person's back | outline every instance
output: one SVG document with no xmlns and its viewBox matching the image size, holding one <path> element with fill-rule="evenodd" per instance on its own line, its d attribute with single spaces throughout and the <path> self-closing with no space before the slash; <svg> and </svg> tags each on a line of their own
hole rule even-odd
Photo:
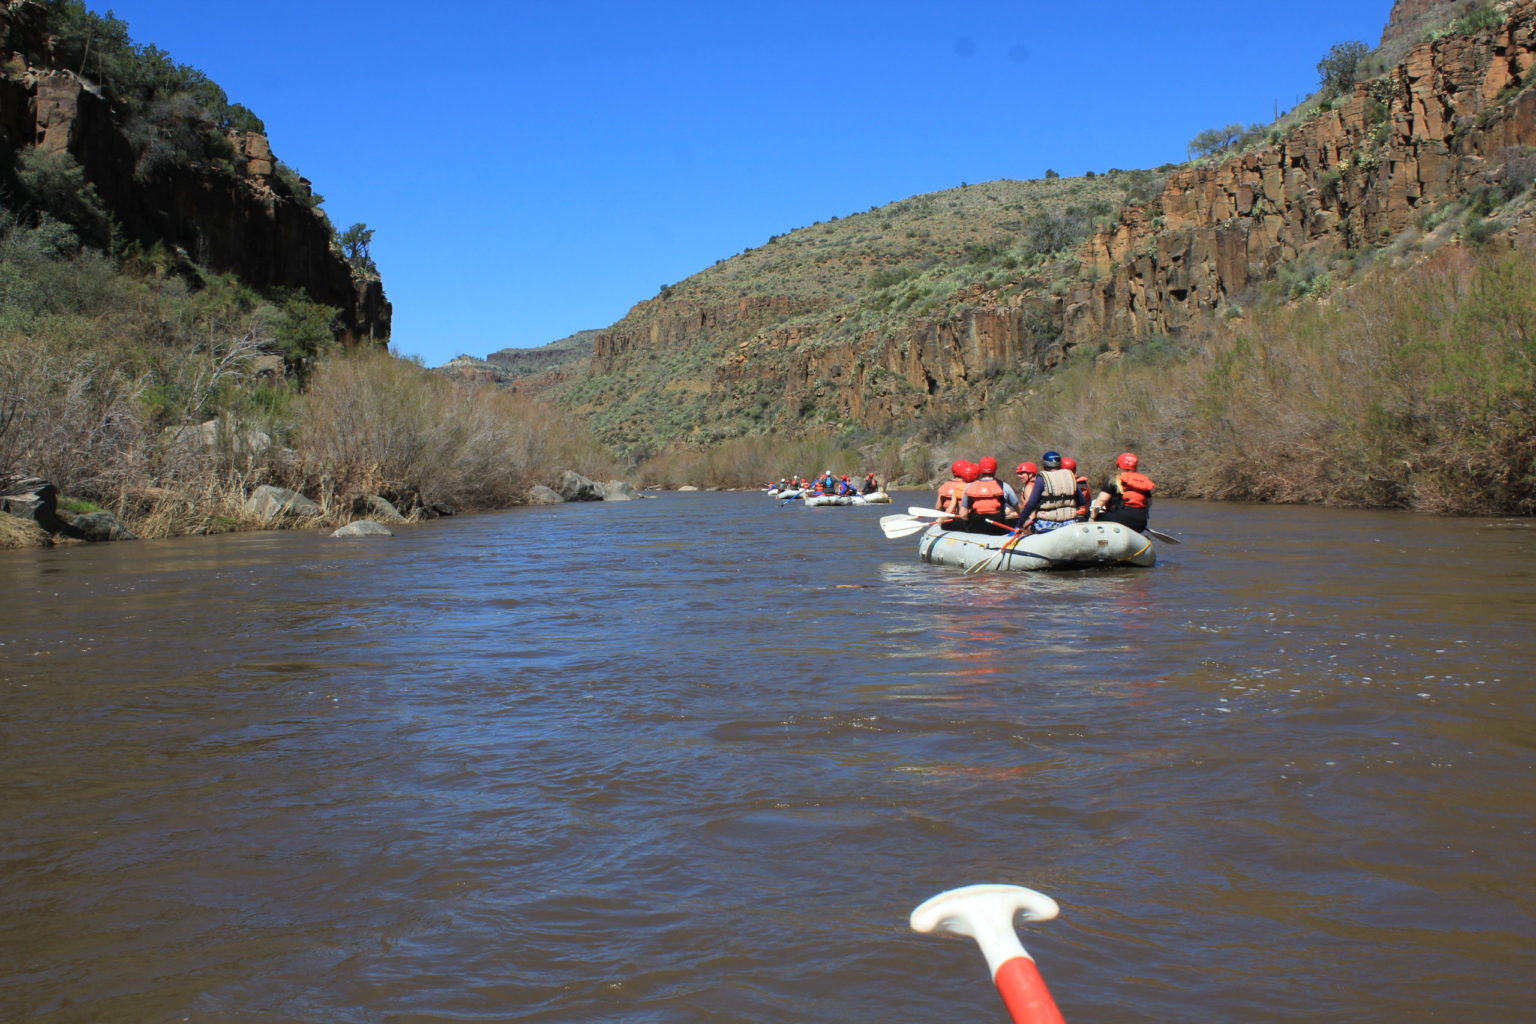
<svg viewBox="0 0 1536 1024">
<path fill-rule="evenodd" d="M 1022 511 L 1026 516 L 1032 512 L 1034 516 L 1033 528 L 1036 533 L 1048 532 L 1076 520 L 1078 503 L 1076 477 L 1063 466 L 1062 457 L 1056 451 L 1047 451 L 1042 457 L 1042 470 L 1039 474 L 1040 488 L 1033 507 L 1026 497 Z"/>
<path fill-rule="evenodd" d="M 956 460 L 952 465 L 952 478 L 939 486 L 937 500 L 937 508 L 954 516 L 960 516 L 960 508 L 966 485 L 966 469 L 970 464 L 965 460 Z"/>
<path fill-rule="evenodd" d="M 1097 521 L 1119 523 L 1139 532 L 1145 531 L 1148 525 L 1151 500 L 1156 485 L 1150 478 L 1139 472 L 1139 461 L 1135 453 L 1125 452 L 1116 459 L 1117 471 L 1104 486 L 1092 505 L 1091 517 Z"/>
<path fill-rule="evenodd" d="M 994 533 L 1008 529 L 999 522 L 1015 499 L 1010 500 L 1009 492 L 995 476 L 997 465 L 995 458 L 987 456 L 981 459 L 976 467 L 978 474 L 976 478 L 967 484 L 962 501 L 962 507 L 967 519 L 966 529 L 977 532 Z"/>
</svg>

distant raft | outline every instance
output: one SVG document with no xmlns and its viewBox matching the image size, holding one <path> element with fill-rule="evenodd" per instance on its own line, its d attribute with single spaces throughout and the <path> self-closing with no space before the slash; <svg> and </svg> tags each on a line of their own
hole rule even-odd
<svg viewBox="0 0 1536 1024">
<path fill-rule="evenodd" d="M 819 495 L 807 494 L 802 499 L 805 507 L 820 507 L 858 505 L 869 504 L 863 496 L 855 495 Z"/>
<path fill-rule="evenodd" d="M 1026 571 L 1117 566 L 1151 567 L 1156 561 L 1155 546 L 1149 537 L 1116 523 L 1087 522 L 1073 524 L 1047 533 L 1027 535 L 1014 541 L 1007 535 L 991 535 L 941 529 L 936 525 L 923 532 L 919 540 L 919 554 L 924 561 L 972 570 Z"/>
<path fill-rule="evenodd" d="M 861 497 L 868 503 L 875 503 L 886 504 L 891 503 L 891 497 L 885 490 L 877 490 L 861 494 Z"/>
</svg>

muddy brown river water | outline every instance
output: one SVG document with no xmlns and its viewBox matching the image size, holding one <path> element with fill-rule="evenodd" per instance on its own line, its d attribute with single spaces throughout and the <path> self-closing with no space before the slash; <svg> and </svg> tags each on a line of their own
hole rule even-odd
<svg viewBox="0 0 1536 1024">
<path fill-rule="evenodd" d="M 1006 1019 L 973 943 L 910 933 L 907 913 L 937 891 L 980 881 L 1021 883 L 1054 896 L 1062 916 L 1021 933 L 1070 1022 L 1520 1022 L 1536 1020 L 1536 523 L 1160 501 L 1153 525 L 1184 538 L 1153 569 L 977 577 L 917 561 L 916 538 L 886 541 L 875 522 L 893 508 L 782 508 L 763 495 L 702 493 L 635 502 L 532 508 L 401 528 L 393 538 L 350 541 L 290 532 L 0 553 L 0 1020 L 51 1022 L 992 1022 Z"/>
</svg>

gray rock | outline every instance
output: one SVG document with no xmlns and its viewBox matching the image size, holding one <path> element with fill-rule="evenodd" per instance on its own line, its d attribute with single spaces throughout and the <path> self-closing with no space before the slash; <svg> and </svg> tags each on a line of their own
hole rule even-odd
<svg viewBox="0 0 1536 1024">
<path fill-rule="evenodd" d="M 353 514 L 365 514 L 367 518 L 378 522 L 396 524 L 405 523 L 406 519 L 391 502 L 379 495 L 363 495 L 353 502 Z"/>
<path fill-rule="evenodd" d="M 50 534 L 57 534 L 77 539 L 83 539 L 81 532 L 70 523 L 59 516 L 57 509 L 57 487 L 43 478 L 25 477 L 11 477 L 0 480 L 0 510 L 32 521 Z"/>
<path fill-rule="evenodd" d="M 272 446 L 271 436 L 262 431 L 251 428 L 241 429 L 228 417 L 209 420 L 200 424 L 167 429 L 165 435 L 171 443 L 182 446 L 225 450 L 239 454 L 253 455 L 262 453 Z"/>
<path fill-rule="evenodd" d="M 104 511 L 73 515 L 71 522 L 85 540 L 95 542 L 130 540 L 138 539 L 136 535 L 123 525 L 112 515 Z"/>
<path fill-rule="evenodd" d="M 698 486 L 690 485 L 682 485 L 677 488 L 677 491 L 682 492 L 695 492 L 699 490 Z"/>
<path fill-rule="evenodd" d="M 366 519 L 354 521 L 337 529 L 329 536 L 336 538 L 369 537 L 378 536 L 393 536 L 393 532 L 380 523 Z"/>
<path fill-rule="evenodd" d="M 266 523 L 280 516 L 311 517 L 320 515 L 320 508 L 316 503 L 298 492 L 269 485 L 261 485 L 256 488 L 246 502 L 245 509 Z"/>
<path fill-rule="evenodd" d="M 601 486 L 604 500 L 613 501 L 623 501 L 640 499 L 646 497 L 625 480 L 611 480 Z"/>
<path fill-rule="evenodd" d="M 562 499 L 568 502 L 602 500 L 604 495 L 599 484 L 571 470 L 567 470 L 562 473 L 556 488 Z"/>
<path fill-rule="evenodd" d="M 549 505 L 563 503 L 565 499 L 558 493 L 545 485 L 536 485 L 529 490 L 527 499 L 529 504 L 540 505 Z"/>
</svg>

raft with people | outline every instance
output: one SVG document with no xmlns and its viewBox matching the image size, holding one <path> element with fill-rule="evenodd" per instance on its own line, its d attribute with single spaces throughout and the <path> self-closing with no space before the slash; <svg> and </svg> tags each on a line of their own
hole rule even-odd
<svg viewBox="0 0 1536 1024">
<path fill-rule="evenodd" d="M 908 515 L 883 516 L 880 527 L 889 539 L 920 533 L 919 554 L 924 561 L 955 566 L 972 573 L 990 569 L 1017 571 L 1115 566 L 1151 566 L 1157 562 L 1153 538 L 1176 544 L 1178 539 L 1149 528 L 1148 519 L 1155 482 L 1139 472 L 1139 458 L 1129 451 L 1116 457 L 1115 468 L 1095 497 L 1086 477 L 1077 475 L 1077 461 L 1056 451 L 1046 451 L 1039 464 L 1023 461 L 1016 468 L 1019 490 L 998 478 L 999 462 L 989 455 L 974 463 L 961 459 L 951 465 L 953 476 L 939 487 L 935 509 L 911 508 Z"/>
</svg>

